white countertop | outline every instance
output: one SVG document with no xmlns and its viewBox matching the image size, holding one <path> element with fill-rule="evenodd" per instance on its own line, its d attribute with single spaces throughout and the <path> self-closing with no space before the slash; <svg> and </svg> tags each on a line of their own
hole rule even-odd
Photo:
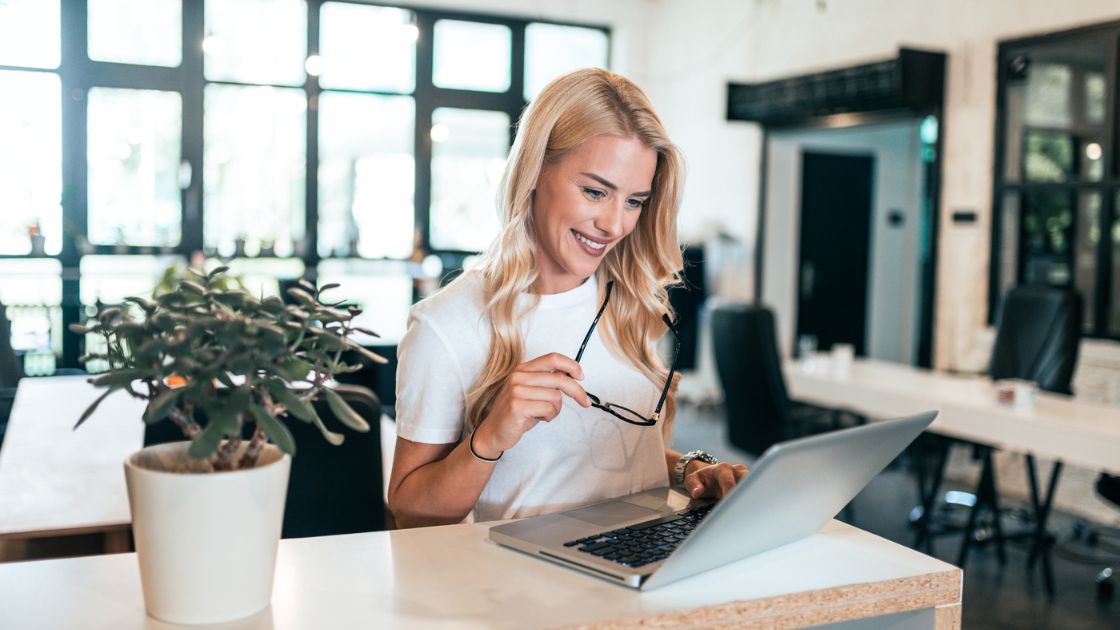
<svg viewBox="0 0 1120 630">
<path fill-rule="evenodd" d="M 639 592 L 500 547 L 487 539 L 488 523 L 281 541 L 271 607 L 228 628 L 533 628 L 602 622 L 654 615 L 669 628 L 680 624 L 672 616 L 688 610 L 689 619 L 726 620 L 767 619 L 794 611 L 803 619 L 840 620 L 960 603 L 961 572 L 955 567 L 834 520 L 815 536 L 651 591 Z M 72 559 L 0 564 L 0 614 L 5 628 L 145 629 L 172 627 L 145 616 L 137 563 L 134 553 Z M 807 611 L 825 617 L 805 617 Z"/>
</svg>

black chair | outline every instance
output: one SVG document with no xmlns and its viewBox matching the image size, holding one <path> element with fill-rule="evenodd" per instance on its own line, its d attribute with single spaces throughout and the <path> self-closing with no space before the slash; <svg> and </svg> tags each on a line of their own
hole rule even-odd
<svg viewBox="0 0 1120 630">
<path fill-rule="evenodd" d="M 793 401 L 789 398 L 784 379 L 780 354 L 778 350 L 773 313 L 765 307 L 745 304 L 718 304 L 711 311 L 711 322 L 718 376 L 724 393 L 724 403 L 729 441 L 738 448 L 758 456 L 773 444 L 796 437 L 841 428 L 850 418 L 861 424 L 863 419 L 843 410 L 827 409 Z"/>
<path fill-rule="evenodd" d="M 11 345 L 11 334 L 10 323 L 6 315 L 6 307 L 0 303 L 0 447 L 3 441 L 19 381 L 22 376 L 22 372 L 19 361 Z"/>
<path fill-rule="evenodd" d="M 1036 382 L 1042 390 L 1064 394 L 1072 394 L 1071 382 L 1077 359 L 1082 327 L 1082 301 L 1073 289 L 1041 286 L 1023 286 L 1011 289 L 1005 297 L 999 319 L 989 372 L 992 379 L 1019 378 Z M 963 568 L 974 541 L 979 515 L 989 515 L 1000 561 L 1005 562 L 1004 537 L 999 517 L 1000 509 L 991 446 L 963 441 L 974 448 L 974 457 L 982 462 L 981 477 L 975 493 L 976 499 L 969 512 L 957 565 Z M 1052 575 L 1045 546 L 1049 544 L 1045 528 L 1062 462 L 1056 462 L 1051 471 L 1044 498 L 1039 493 L 1035 458 L 1029 453 L 1025 458 L 1035 522 L 1030 534 L 1034 543 L 1028 563 L 1031 567 L 1038 558 L 1042 558 L 1048 591 L 1052 591 Z M 944 472 L 947 451 L 955 441 L 942 439 L 939 446 L 941 450 L 932 488 L 919 492 L 926 501 L 915 547 L 924 542 L 929 546 L 930 537 L 928 513 Z"/>
<path fill-rule="evenodd" d="M 380 434 L 381 405 L 376 395 L 367 388 L 353 385 L 338 385 L 334 390 L 370 424 L 370 432 L 360 433 L 344 428 L 324 401 L 316 401 L 315 408 L 327 427 L 345 435 L 345 441 L 339 446 L 330 445 L 312 424 L 289 418 L 285 422 L 293 436 L 298 449 L 292 460 L 282 533 L 284 539 L 386 530 L 387 514 L 383 496 L 382 456 Z M 144 445 L 185 439 L 173 422 L 162 422 L 146 427 Z"/>
</svg>

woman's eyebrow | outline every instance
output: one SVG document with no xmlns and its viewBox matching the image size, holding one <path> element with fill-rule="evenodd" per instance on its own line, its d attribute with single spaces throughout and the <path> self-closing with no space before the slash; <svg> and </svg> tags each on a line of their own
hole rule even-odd
<svg viewBox="0 0 1120 630">
<path fill-rule="evenodd" d="M 617 185 L 602 177 L 593 173 L 585 172 L 581 172 L 580 174 L 595 180 L 604 186 L 612 190 L 617 191 L 618 189 Z M 632 194 L 632 196 L 647 197 L 652 196 L 652 191 L 643 191 Z"/>
</svg>

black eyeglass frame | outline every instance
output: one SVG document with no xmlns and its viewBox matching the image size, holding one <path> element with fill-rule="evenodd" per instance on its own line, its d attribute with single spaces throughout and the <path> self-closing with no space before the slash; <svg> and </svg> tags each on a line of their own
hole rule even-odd
<svg viewBox="0 0 1120 630">
<path fill-rule="evenodd" d="M 602 410 L 625 422 L 640 426 L 654 426 L 658 420 L 671 385 L 680 348 L 680 338 L 673 322 L 666 313 L 661 318 L 675 338 L 674 348 L 666 381 L 662 389 L 658 403 L 652 415 L 644 420 L 636 420 L 620 414 L 616 409 L 624 411 L 637 418 L 642 418 L 642 415 L 627 407 L 612 403 L 604 403 L 596 396 L 587 391 L 587 393 L 592 402 L 591 406 Z M 574 360 L 579 363 L 585 351 L 587 345 L 609 301 L 613 289 L 614 281 L 609 281 L 606 286 L 604 300 L 583 340 Z"/>
</svg>

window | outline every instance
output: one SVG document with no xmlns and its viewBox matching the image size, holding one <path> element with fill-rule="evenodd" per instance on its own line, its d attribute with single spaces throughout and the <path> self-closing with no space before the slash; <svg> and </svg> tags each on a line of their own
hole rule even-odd
<svg viewBox="0 0 1120 630">
<path fill-rule="evenodd" d="M 42 358 L 34 373 L 78 365 L 77 357 L 97 340 L 73 337 L 65 328 L 132 294 L 146 294 L 197 250 L 223 261 L 253 293 L 279 294 L 281 282 L 305 275 L 352 284 L 352 300 L 370 307 L 363 319 L 392 338 L 402 333 L 409 303 L 432 274 L 419 260 L 431 260 L 453 272 L 490 243 L 499 230 L 494 197 L 518 115 L 550 79 L 581 66 L 609 66 L 609 31 L 604 28 L 444 10 L 376 5 L 356 0 L 91 0 L 0 0 L 0 94 L 16 96 L 0 101 L 0 291 L 19 304 L 21 352 Z M 1105 90 L 1103 74 L 1083 85 L 1087 96 Z M 85 48 L 61 44 L 85 41 Z"/>
<path fill-rule="evenodd" d="M 1084 300 L 1084 330 L 1089 336 L 1120 337 L 1120 230 L 1116 230 L 1120 187 L 1115 158 L 1118 123 L 1114 102 L 1116 98 L 1117 42 L 1120 37 L 1120 25 L 1110 25 L 1000 44 L 999 53 L 999 108 L 997 126 L 997 177 L 995 182 L 990 317 L 994 319 L 1004 292 L 1020 283 L 1075 287 Z"/>
</svg>

